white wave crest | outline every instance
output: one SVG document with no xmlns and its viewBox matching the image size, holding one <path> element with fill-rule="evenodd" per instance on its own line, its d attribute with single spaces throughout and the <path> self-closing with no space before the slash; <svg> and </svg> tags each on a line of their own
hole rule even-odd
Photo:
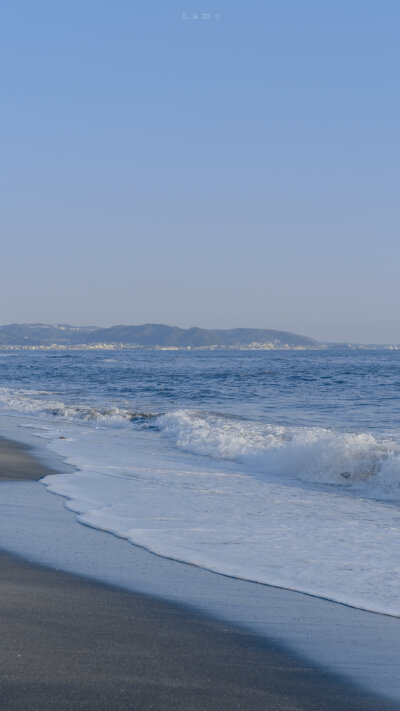
<svg viewBox="0 0 400 711">
<path fill-rule="evenodd" d="M 340 485 L 350 488 L 367 486 L 367 490 L 374 496 L 400 498 L 400 447 L 392 440 L 378 440 L 372 434 L 339 432 L 317 427 L 281 427 L 231 419 L 187 410 L 178 410 L 159 417 L 157 423 L 166 435 L 172 438 L 180 449 L 197 454 L 239 461 L 259 473 L 275 477 L 296 478 L 304 481 Z"/>
<path fill-rule="evenodd" d="M 128 408 L 113 406 L 97 407 L 88 405 L 68 404 L 58 400 L 54 400 L 50 398 L 52 394 L 47 391 L 23 390 L 14 391 L 3 387 L 0 391 L 0 407 L 23 414 L 55 417 L 70 421 L 96 422 L 101 424 L 115 426 L 124 426 L 136 421 L 146 421 L 156 417 L 155 413 L 135 411 Z"/>
</svg>

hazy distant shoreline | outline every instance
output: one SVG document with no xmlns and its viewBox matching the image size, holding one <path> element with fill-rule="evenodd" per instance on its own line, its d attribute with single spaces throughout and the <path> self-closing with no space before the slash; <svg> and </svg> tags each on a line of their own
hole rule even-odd
<svg viewBox="0 0 400 711">
<path fill-rule="evenodd" d="M 392 344 L 383 345 L 343 344 L 328 345 L 322 344 L 315 346 L 295 346 L 255 343 L 248 346 L 244 345 L 226 346 L 160 346 L 162 345 L 148 346 L 135 344 L 113 343 L 101 343 L 87 344 L 83 343 L 74 345 L 57 344 L 45 345 L 0 345 L 0 350 L 25 351 L 41 351 L 86 350 L 90 351 L 97 350 L 115 351 L 128 350 L 174 351 L 213 351 L 218 350 L 235 351 L 304 351 L 337 350 L 400 350 L 400 345 Z"/>
<path fill-rule="evenodd" d="M 388 344 L 365 344 L 320 342 L 310 337 L 290 332 L 271 329 L 237 328 L 233 329 L 204 329 L 196 327 L 184 329 L 174 326 L 159 324 L 147 324 L 135 326 L 114 326 L 106 328 L 91 326 L 75 326 L 63 324 L 52 325 L 44 324 L 11 324 L 0 326 L 0 348 L 6 349 L 43 350 L 77 349 L 86 350 L 100 349 L 109 350 L 140 348 L 159 350 L 213 350 L 217 349 L 240 350 L 310 350 L 333 349 L 399 349 L 400 345 Z"/>
</svg>

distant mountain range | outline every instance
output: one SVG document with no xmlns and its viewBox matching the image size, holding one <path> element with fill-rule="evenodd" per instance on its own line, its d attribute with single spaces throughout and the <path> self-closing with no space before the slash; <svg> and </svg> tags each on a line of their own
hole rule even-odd
<svg viewBox="0 0 400 711">
<path fill-rule="evenodd" d="M 225 330 L 219 329 L 213 330 L 194 327 L 186 329 L 160 324 L 148 324 L 136 326 L 126 326 L 122 325 L 103 328 L 84 326 L 33 324 L 11 324 L 0 326 L 0 346 L 31 347 L 70 346 L 103 344 L 107 345 L 118 344 L 142 347 L 192 348 L 205 347 L 243 347 L 268 345 L 273 348 L 308 348 L 317 347 L 321 344 L 311 338 L 289 332 L 267 329 L 238 328 Z"/>
<path fill-rule="evenodd" d="M 13 324 L 0 326 L 0 348 L 51 348 L 88 347 L 86 348 L 104 347 L 177 348 L 210 348 L 293 349 L 400 349 L 399 345 L 383 345 L 372 344 L 366 345 L 346 343 L 319 342 L 309 337 L 289 332 L 269 329 L 238 328 L 232 329 L 204 329 L 196 327 L 184 329 L 178 327 L 159 324 L 147 324 L 135 326 L 120 325 L 104 328 L 93 326 L 74 326 L 62 324 L 50 325 L 40 324 Z"/>
</svg>

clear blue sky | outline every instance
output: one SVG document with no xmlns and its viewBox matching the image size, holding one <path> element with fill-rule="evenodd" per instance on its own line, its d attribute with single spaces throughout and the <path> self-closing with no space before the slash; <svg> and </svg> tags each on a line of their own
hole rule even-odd
<svg viewBox="0 0 400 711">
<path fill-rule="evenodd" d="M 1 234 L 0 323 L 41 321 L 100 324 L 157 322 L 208 327 L 259 326 L 297 331 L 320 339 L 368 342 L 400 342 L 400 241 L 399 237 L 400 107 L 400 3 L 396 0 L 206 0 L 21 0 L 0 2 L 1 180 Z M 194 12 L 220 13 L 219 19 L 190 20 Z"/>
</svg>

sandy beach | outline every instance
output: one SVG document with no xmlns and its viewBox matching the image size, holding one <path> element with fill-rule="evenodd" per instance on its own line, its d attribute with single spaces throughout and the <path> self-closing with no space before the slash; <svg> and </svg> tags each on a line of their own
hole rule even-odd
<svg viewBox="0 0 400 711">
<path fill-rule="evenodd" d="M 4 552 L 0 555 L 1 589 L 0 697 L 2 710 L 31 709 L 43 711 L 49 709 L 174 709 L 191 710 L 209 709 L 334 710 L 399 709 L 400 705 L 364 692 L 339 677 L 314 667 L 276 642 L 201 614 L 190 608 L 146 595 L 118 589 L 78 576 L 40 566 Z M 28 448 L 8 440 L 0 440 L 1 487 L 11 480 L 19 481 L 18 487 L 49 473 L 49 469 L 31 456 Z"/>
</svg>

